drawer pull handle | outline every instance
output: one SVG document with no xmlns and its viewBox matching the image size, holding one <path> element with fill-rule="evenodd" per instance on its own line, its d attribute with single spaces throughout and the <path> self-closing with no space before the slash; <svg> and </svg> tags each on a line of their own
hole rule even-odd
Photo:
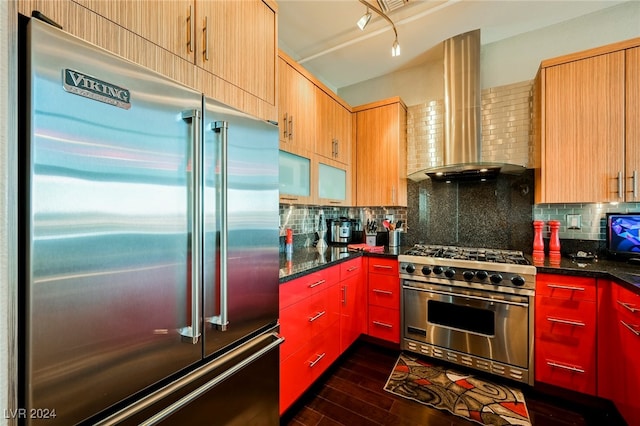
<svg viewBox="0 0 640 426">
<path fill-rule="evenodd" d="M 640 311 L 640 309 L 634 307 L 635 305 L 627 303 L 622 302 L 619 300 L 616 302 L 631 312 L 634 313 L 638 311 Z"/>
<path fill-rule="evenodd" d="M 562 319 L 547 317 L 547 320 L 551 322 L 564 324 L 583 327 L 585 326 L 585 323 L 577 321 L 566 320 Z"/>
<path fill-rule="evenodd" d="M 549 361 L 547 361 L 547 365 L 554 367 L 563 369 L 579 373 L 585 373 L 585 370 L 572 366 L 568 366 Z"/>
<path fill-rule="evenodd" d="M 347 269 L 347 272 L 352 272 L 358 269 L 358 267 L 354 266 L 355 267 L 351 267 Z"/>
<path fill-rule="evenodd" d="M 313 288 L 326 282 L 326 280 L 322 279 L 324 280 L 320 280 L 314 283 L 309 285 L 309 288 Z"/>
<path fill-rule="evenodd" d="M 585 288 L 569 286 L 558 285 L 554 284 L 548 284 L 549 289 L 550 288 L 557 289 L 562 289 L 574 291 L 585 291 Z"/>
<path fill-rule="evenodd" d="M 640 331 L 636 330 L 635 328 L 639 327 L 636 325 L 631 325 L 621 320 L 621 324 L 625 326 L 628 329 L 634 334 L 637 336 L 640 336 Z"/>
<path fill-rule="evenodd" d="M 383 269 L 393 269 L 393 267 L 388 265 L 382 265 L 374 264 L 373 266 L 374 268 Z"/>
<path fill-rule="evenodd" d="M 393 325 L 390 324 L 377 321 L 372 321 L 374 325 L 380 326 L 388 328 L 393 328 Z"/>
<path fill-rule="evenodd" d="M 327 311 L 321 311 L 314 316 L 310 318 L 309 317 L 309 322 L 312 322 L 318 319 L 327 313 L 325 312 Z"/>
<path fill-rule="evenodd" d="M 317 357 L 314 361 L 310 362 L 309 367 L 309 368 L 313 368 L 321 359 L 325 357 L 326 353 L 326 352 L 319 355 L 317 355 Z"/>
<path fill-rule="evenodd" d="M 388 295 L 393 295 L 393 292 L 384 290 L 376 289 L 371 290 L 375 293 L 378 293 Z"/>
</svg>

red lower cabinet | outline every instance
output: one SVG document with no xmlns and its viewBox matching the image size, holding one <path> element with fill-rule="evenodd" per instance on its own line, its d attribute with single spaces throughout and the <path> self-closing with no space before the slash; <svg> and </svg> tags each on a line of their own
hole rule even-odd
<svg viewBox="0 0 640 426">
<path fill-rule="evenodd" d="M 597 371 L 596 354 L 596 280 L 592 278 L 582 278 L 549 274 L 538 274 L 535 305 L 535 381 L 541 382 L 596 396 Z"/>
<path fill-rule="evenodd" d="M 398 263 L 396 259 L 391 259 L 369 258 L 368 291 L 368 335 L 394 343 L 400 343 L 400 283 L 398 271 Z"/>
<path fill-rule="evenodd" d="M 313 274 L 280 285 L 280 334 L 286 339 L 280 349 L 280 410 L 281 414 L 298 398 L 339 355 L 339 344 L 340 326 L 341 293 L 339 283 L 339 266 L 334 266 Z"/>
<path fill-rule="evenodd" d="M 280 369 L 280 414 L 282 414 L 339 356 L 339 339 L 334 338 L 338 330 L 338 323 L 335 326 L 328 329 L 313 338 L 297 350 L 293 355 L 281 362 Z"/>
<path fill-rule="evenodd" d="M 612 400 L 628 425 L 633 426 L 640 425 L 640 362 L 638 361 L 640 352 L 640 295 L 625 288 L 620 284 L 604 280 L 599 292 L 598 345 L 598 396 Z"/>
</svg>

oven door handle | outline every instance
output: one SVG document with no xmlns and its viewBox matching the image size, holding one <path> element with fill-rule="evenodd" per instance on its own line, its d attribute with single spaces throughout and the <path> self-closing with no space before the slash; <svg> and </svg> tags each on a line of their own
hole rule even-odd
<svg viewBox="0 0 640 426">
<path fill-rule="evenodd" d="M 448 296 L 468 298 L 488 302 L 492 302 L 506 304 L 523 307 L 529 307 L 529 302 L 518 302 L 505 299 L 497 299 L 480 296 L 458 293 L 454 293 L 445 291 L 430 289 L 424 289 L 412 287 L 408 287 L 404 286 L 405 289 L 417 290 L 429 293 L 439 294 Z"/>
</svg>

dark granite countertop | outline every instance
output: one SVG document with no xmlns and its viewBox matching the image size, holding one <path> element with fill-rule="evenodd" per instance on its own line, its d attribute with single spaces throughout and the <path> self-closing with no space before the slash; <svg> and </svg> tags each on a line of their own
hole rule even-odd
<svg viewBox="0 0 640 426">
<path fill-rule="evenodd" d="M 640 294 L 640 264 L 635 264 L 620 260 L 596 259 L 592 261 L 575 261 L 566 257 L 562 257 L 559 264 L 552 264 L 549 257 L 546 256 L 543 264 L 533 263 L 531 256 L 527 256 L 532 263 L 536 266 L 538 273 L 547 273 L 590 277 L 597 278 L 613 279 L 623 285 L 630 290 Z"/>
<path fill-rule="evenodd" d="M 284 253 L 280 253 L 280 267 L 279 272 L 280 284 L 312 272 L 341 263 L 358 256 L 381 257 L 396 257 L 411 247 L 385 247 L 385 251 L 381 253 L 375 253 L 355 251 L 349 251 L 346 246 L 329 246 L 326 250 L 322 251 L 312 247 L 298 248 L 289 256 Z M 535 265 L 538 273 L 545 273 L 580 276 L 597 278 L 612 279 L 629 289 L 640 294 L 640 264 L 634 264 L 623 261 L 603 259 L 598 259 L 588 262 L 575 261 L 566 257 L 562 257 L 559 264 L 551 264 L 549 256 L 545 257 L 544 263 L 535 264 L 530 255 L 525 255 L 531 263 Z"/>
<path fill-rule="evenodd" d="M 405 247 L 389 247 L 385 246 L 385 252 L 372 253 L 359 251 L 350 251 L 344 246 L 330 246 L 325 250 L 319 250 L 313 247 L 298 248 L 289 256 L 285 253 L 280 253 L 280 267 L 279 271 L 280 283 L 286 282 L 304 275 L 313 272 L 332 266 L 356 257 L 365 255 L 371 257 L 390 257 L 395 258 L 407 248 Z"/>
</svg>

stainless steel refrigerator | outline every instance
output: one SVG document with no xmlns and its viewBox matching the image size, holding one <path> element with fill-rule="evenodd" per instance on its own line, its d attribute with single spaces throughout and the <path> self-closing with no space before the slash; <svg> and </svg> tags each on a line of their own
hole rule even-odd
<svg viewBox="0 0 640 426">
<path fill-rule="evenodd" d="M 21 252 L 23 261 L 21 367 L 21 417 L 26 424 L 69 425 L 84 422 L 94 424 L 278 424 L 278 416 L 278 288 L 278 127 L 244 114 L 33 18 L 26 24 L 26 92 L 22 167 L 23 219 Z"/>
</svg>

